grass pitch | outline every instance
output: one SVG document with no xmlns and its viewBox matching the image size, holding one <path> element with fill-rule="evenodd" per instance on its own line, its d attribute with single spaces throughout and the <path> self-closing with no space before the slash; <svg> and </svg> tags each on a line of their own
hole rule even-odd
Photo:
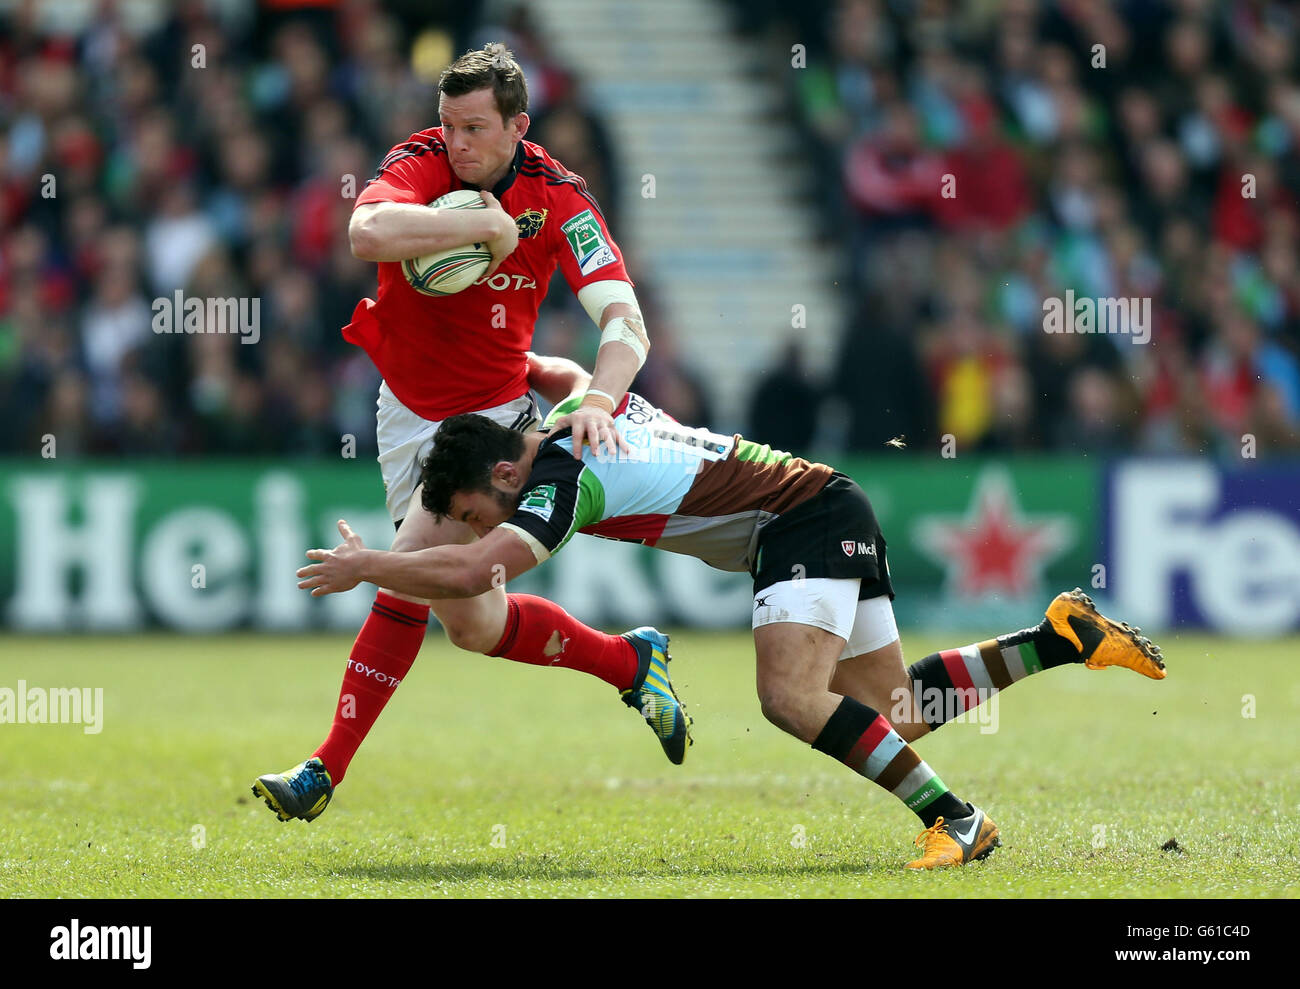
<svg viewBox="0 0 1300 989">
<path fill-rule="evenodd" d="M 312 824 L 280 823 L 248 790 L 257 774 L 286 768 L 309 755 L 329 727 L 350 638 L 331 636 L 8 638 L 0 652 L 0 687 L 104 687 L 104 730 L 86 735 L 80 725 L 0 725 L 0 895 L 11 897 L 1274 897 L 1298 894 L 1300 795 L 1300 641 L 1243 642 L 1191 636 L 1160 635 L 1171 676 L 1157 683 L 1123 670 L 1060 669 L 1035 676 L 996 698 L 996 723 L 951 723 L 916 747 L 956 793 L 983 806 L 1002 829 L 1003 847 L 985 862 L 933 874 L 905 871 L 919 825 L 898 800 L 764 722 L 755 699 L 751 638 L 683 631 L 673 637 L 675 683 L 696 720 L 696 743 L 682 768 L 669 765 L 648 728 L 602 683 L 568 671 L 535 668 L 459 653 L 433 633 L 324 814 Z M 909 659 L 981 637 L 903 635 Z"/>
</svg>

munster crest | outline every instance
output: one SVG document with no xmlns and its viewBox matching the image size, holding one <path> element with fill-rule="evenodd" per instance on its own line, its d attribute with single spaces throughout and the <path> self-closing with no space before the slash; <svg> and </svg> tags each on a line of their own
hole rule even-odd
<svg viewBox="0 0 1300 989">
<path fill-rule="evenodd" d="M 514 218 L 518 229 L 520 238 L 526 238 L 534 236 L 541 230 L 549 211 L 543 210 L 528 209 Z"/>
</svg>

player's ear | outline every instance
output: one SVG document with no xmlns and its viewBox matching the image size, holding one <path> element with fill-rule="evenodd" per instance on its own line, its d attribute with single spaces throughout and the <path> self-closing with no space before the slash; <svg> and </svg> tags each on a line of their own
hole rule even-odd
<svg viewBox="0 0 1300 989">
<path fill-rule="evenodd" d="M 528 130 L 531 122 L 529 115 L 522 111 L 511 120 L 512 136 L 516 139 L 522 139 Z"/>
<path fill-rule="evenodd" d="M 509 487 L 513 487 L 518 479 L 518 472 L 513 462 L 505 460 L 496 463 L 493 468 L 492 473 L 492 479 L 500 481 Z"/>
</svg>

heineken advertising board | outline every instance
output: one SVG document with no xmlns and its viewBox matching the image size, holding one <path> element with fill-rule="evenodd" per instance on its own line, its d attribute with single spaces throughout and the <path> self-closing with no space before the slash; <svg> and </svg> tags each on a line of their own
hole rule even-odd
<svg viewBox="0 0 1300 989">
<path fill-rule="evenodd" d="M 1054 593 L 1077 585 L 1143 623 L 1204 625 L 1232 632 L 1285 631 L 1300 626 L 1300 468 L 1278 466 L 1234 475 L 1204 461 L 1121 461 L 1109 467 L 1084 458 L 926 461 L 901 456 L 839 462 L 870 495 L 885 532 L 900 624 L 994 632 L 1034 623 Z M 316 600 L 296 588 L 295 572 L 307 548 L 337 544 L 336 519 L 346 517 L 369 546 L 387 546 L 393 537 L 376 468 L 368 462 L 277 464 L 250 462 L 63 464 L 29 460 L 0 462 L 0 622 L 12 631 L 105 631 L 163 627 L 200 633 L 245 628 L 276 630 L 355 629 L 364 620 L 374 593 L 365 588 Z M 550 561 L 511 587 L 553 598 L 583 620 L 611 627 L 658 623 L 724 628 L 747 626 L 752 606 L 748 576 L 716 572 L 695 559 L 580 535 Z M 1206 557 L 1217 560 L 1214 572 L 1196 565 Z"/>
</svg>

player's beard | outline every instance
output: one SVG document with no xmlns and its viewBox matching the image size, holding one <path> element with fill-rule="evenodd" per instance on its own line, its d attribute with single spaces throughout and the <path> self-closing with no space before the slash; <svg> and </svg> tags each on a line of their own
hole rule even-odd
<svg viewBox="0 0 1300 989">
<path fill-rule="evenodd" d="M 518 493 L 512 494 L 493 488 L 493 494 L 499 508 L 509 515 L 513 515 L 522 501 L 524 492 L 522 488 Z"/>
</svg>

